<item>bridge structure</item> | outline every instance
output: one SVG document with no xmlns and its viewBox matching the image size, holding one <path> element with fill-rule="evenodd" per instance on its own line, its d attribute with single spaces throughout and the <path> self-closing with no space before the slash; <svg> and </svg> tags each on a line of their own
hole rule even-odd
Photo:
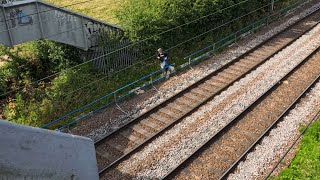
<svg viewBox="0 0 320 180">
<path fill-rule="evenodd" d="M 0 44 L 7 46 L 12 46 L 26 42 L 42 39 L 46 39 L 70 45 L 87 51 L 87 50 L 96 48 L 99 44 L 99 36 L 113 32 L 120 32 L 123 30 L 118 26 L 101 21 L 69 10 L 49 3 L 38 0 L 2 0 L 0 3 Z"/>
<path fill-rule="evenodd" d="M 124 32 L 121 27 L 101 21 L 91 17 L 39 0 L 0 0 L 0 44 L 10 47 L 23 43 L 36 40 L 45 39 L 54 41 L 70 45 L 85 51 L 82 56 L 85 62 L 91 60 L 93 65 L 100 71 L 105 74 L 110 74 L 133 64 L 139 56 L 139 47 L 131 47 L 128 39 L 124 38 Z"/>
</svg>

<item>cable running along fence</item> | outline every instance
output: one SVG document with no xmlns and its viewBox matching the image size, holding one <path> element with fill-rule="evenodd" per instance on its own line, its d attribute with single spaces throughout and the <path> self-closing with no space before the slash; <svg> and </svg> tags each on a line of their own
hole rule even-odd
<svg viewBox="0 0 320 180">
<path fill-rule="evenodd" d="M 190 24 L 202 19 L 222 12 L 231 8 L 236 7 L 240 5 L 249 1 L 250 0 L 245 0 L 227 7 L 215 12 L 201 17 L 169 29 L 157 34 L 133 43 L 123 42 L 130 45 L 124 45 L 116 40 L 117 42 L 110 46 L 110 45 L 105 48 L 98 47 L 96 48 L 98 52 L 92 52 L 95 54 L 102 54 L 102 55 L 91 59 L 85 62 L 63 70 L 61 72 L 57 72 L 41 79 L 32 82 L 22 86 L 15 88 L 0 95 L 0 97 L 8 94 L 20 91 L 24 88 L 31 85 L 36 84 L 36 86 L 44 81 L 52 80 L 59 75 L 64 72 L 71 70 L 75 70 L 79 68 L 83 67 L 83 65 L 92 64 L 96 67 L 101 66 L 111 65 L 111 67 L 108 67 L 107 72 L 100 69 L 102 71 L 107 75 L 86 85 L 76 89 L 68 93 L 64 93 L 64 98 L 86 88 L 103 81 L 104 80 L 119 73 L 136 67 L 140 65 L 144 62 L 151 63 L 147 61 L 154 57 L 153 52 L 148 57 L 143 59 L 143 57 L 138 54 L 143 48 L 141 44 L 146 43 L 150 47 L 147 42 L 149 40 L 157 36 L 166 34 L 173 30 L 176 30 Z M 119 39 L 119 34 L 115 33 L 112 35 L 112 33 L 105 33 L 101 36 L 100 40 L 95 40 L 103 43 L 104 44 L 109 41 L 105 39 L 109 39 L 115 40 L 115 36 Z M 134 62 L 131 61 L 123 63 L 119 57 L 121 56 L 125 59 L 129 56 L 131 53 L 130 59 L 134 58 L 138 60 Z M 152 69 L 148 70 L 147 74 L 157 69 L 153 62 L 151 62 Z M 115 62 L 109 62 L 105 59 L 111 59 Z M 186 43 L 187 42 L 174 46 L 176 47 Z M 62 32 L 58 34 L 62 34 L 66 32 Z M 110 34 L 114 37 L 110 38 Z M 145 52 L 139 54 L 146 54 Z M 140 43 L 140 48 L 138 47 Z M 71 29 L 70 31 L 75 30 Z"/>
<path fill-rule="evenodd" d="M 112 104 L 116 103 L 121 100 L 133 94 L 137 89 L 141 89 L 146 88 L 151 86 L 155 83 L 163 79 L 165 77 L 161 76 L 162 70 L 157 70 L 117 90 L 102 97 L 63 116 L 43 126 L 42 128 L 48 128 L 53 125 L 63 120 L 71 118 L 76 118 L 70 122 L 69 119 L 66 125 L 59 127 L 59 131 L 77 122 L 82 120 L 87 117 L 91 114 L 99 111 Z M 233 43 L 238 39 L 242 37 L 246 34 L 253 32 L 265 25 L 272 19 L 276 19 L 280 17 L 288 11 L 292 9 L 303 2 L 300 0 L 289 6 L 271 14 L 235 32 L 228 35 L 203 49 L 184 58 L 177 65 L 177 69 L 180 70 L 188 66 L 197 62 L 204 57 L 208 56 L 208 52 L 218 52 L 223 48 Z M 263 8 L 269 7 L 271 3 L 268 4 L 253 11 L 230 21 L 197 36 L 182 42 L 167 49 L 171 50 L 191 41 L 198 37 L 202 37 L 202 35 L 206 35 L 208 33 L 230 24 L 235 21 L 245 17 Z M 84 111 L 87 112 L 90 112 L 77 118 L 77 114 Z M 92 107 L 98 103 L 102 103 L 103 105 L 97 108 L 93 109 Z M 151 55 L 145 59 L 153 58 L 155 55 Z M 140 61 L 132 65 L 133 66 L 144 61 Z M 110 53 L 105 55 L 108 56 L 114 52 Z M 98 59 L 93 59 L 93 62 Z M 141 49 L 139 48 L 133 48 L 136 49 Z M 141 47 L 141 44 L 138 45 Z"/>
<path fill-rule="evenodd" d="M 144 62 L 154 57 L 153 54 L 144 59 L 134 63 L 130 65 L 127 64 L 128 67 L 124 68 L 121 65 L 118 69 L 116 64 L 124 64 L 118 60 L 114 63 L 111 62 L 116 58 L 122 55 L 120 54 L 128 54 L 125 52 L 130 52 L 135 51 L 133 56 L 137 58 L 137 50 L 145 48 L 141 44 L 161 35 L 168 33 L 205 18 L 209 17 L 227 10 L 231 8 L 236 7 L 240 5 L 249 1 L 250 0 L 245 0 L 238 3 L 225 8 L 220 9 L 220 10 L 201 17 L 177 26 L 164 31 L 141 40 L 134 42 L 128 42 L 128 40 L 121 41 L 122 34 L 120 33 L 113 32 L 107 31 L 99 37 L 94 37 L 94 42 L 100 42 L 100 46 L 95 47 L 91 48 L 87 54 L 87 61 L 72 67 L 65 69 L 61 72 L 57 72 L 46 77 L 27 84 L 30 85 L 35 84 L 48 79 L 51 79 L 61 74 L 62 72 L 78 68 L 79 67 L 93 62 L 93 64 L 99 67 L 104 73 L 109 72 L 108 76 L 118 73 L 142 62 Z M 70 30 L 60 32 L 56 34 L 46 37 L 47 38 L 60 35 L 66 33 L 83 28 L 82 25 L 78 27 L 69 29 Z M 5 93 L 0 95 L 0 97 L 22 89 L 26 86 L 19 87 L 14 90 Z M 93 27 L 92 32 L 100 31 L 98 27 Z M 109 65 L 114 65 L 103 69 L 106 64 Z M 109 42 L 111 37 L 113 41 L 117 41 L 115 43 Z M 106 59 L 113 59 L 109 62 L 106 62 L 105 58 Z M 51 21 L 51 19 L 47 20 L 43 20 L 44 22 Z M 93 25 L 93 23 L 89 23 L 88 25 Z M 106 46 L 107 42 L 111 44 Z M 108 58 L 109 55 L 113 58 Z M 57 20 L 54 17 L 53 20 Z M 105 79 L 104 77 L 100 80 Z M 46 10 L 42 12 L 47 12 Z M 138 58 L 141 59 L 141 57 Z"/>
</svg>

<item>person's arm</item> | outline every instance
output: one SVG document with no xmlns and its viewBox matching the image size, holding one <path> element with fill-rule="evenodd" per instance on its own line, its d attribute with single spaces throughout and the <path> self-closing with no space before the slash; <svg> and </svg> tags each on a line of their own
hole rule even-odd
<svg viewBox="0 0 320 180">
<path fill-rule="evenodd" d="M 170 60 L 168 53 L 164 53 L 164 58 L 167 62 L 168 64 Z"/>
</svg>

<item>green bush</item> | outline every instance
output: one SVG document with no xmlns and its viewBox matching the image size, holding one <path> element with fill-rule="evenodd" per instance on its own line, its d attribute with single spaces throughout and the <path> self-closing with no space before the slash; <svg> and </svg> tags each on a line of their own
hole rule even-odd
<svg viewBox="0 0 320 180">
<path fill-rule="evenodd" d="M 26 71 L 30 72 L 30 76 L 32 80 L 40 79 L 69 67 L 76 65 L 83 61 L 81 57 L 80 58 L 81 51 L 73 47 L 67 45 L 46 40 L 38 40 L 40 41 L 35 41 L 21 46 L 18 50 L 16 50 L 20 58 L 25 60 L 18 65 L 24 64 L 27 66 Z M 20 53 L 18 52 L 23 51 Z"/>
<path fill-rule="evenodd" d="M 168 51 L 172 60 L 177 67 L 187 62 L 184 57 L 192 53 L 210 45 L 224 37 L 254 22 L 262 17 L 266 16 L 269 12 L 270 6 L 264 7 L 270 1 L 266 0 L 250 0 L 243 2 L 244 0 L 155 0 L 139 1 L 141 0 L 130 0 L 120 8 L 116 13 L 117 18 L 120 20 L 120 24 L 124 29 L 127 37 L 134 42 L 138 42 L 135 46 L 141 53 L 139 60 L 145 60 L 148 64 L 155 60 L 151 58 L 155 53 L 156 49 L 160 47 L 166 49 L 171 48 Z M 154 64 L 152 69 L 158 68 L 159 64 Z M 241 16 L 245 16 L 237 21 L 232 21 Z M 230 6 L 235 6 L 222 11 L 220 10 Z M 250 12 L 259 8 L 259 10 L 247 15 Z M 228 25 L 220 26 L 231 21 Z M 187 24 L 180 27 L 176 27 L 183 24 Z M 140 43 L 139 40 L 145 40 Z"/>
<path fill-rule="evenodd" d="M 40 126 L 69 112 L 87 104 L 158 69 L 159 64 L 154 57 L 142 63 L 138 63 L 122 72 L 107 77 L 89 63 L 63 72 L 58 75 L 34 84 L 29 83 L 83 62 L 80 50 L 66 45 L 45 40 L 41 40 L 14 47 L 13 49 L 1 48 L 0 53 L 9 55 L 12 60 L 5 67 L 0 69 L 0 92 L 10 91 L 22 87 L 24 88 L 5 97 L 8 101 L 4 112 L 6 119 L 23 124 L 35 126 Z M 259 18 L 268 14 L 268 6 L 238 21 L 229 24 L 214 31 L 209 30 L 241 16 L 268 3 L 268 0 L 252 0 L 230 9 L 223 11 L 218 10 L 243 1 L 242 0 L 130 0 L 120 8 L 116 15 L 125 31 L 125 36 L 133 42 L 152 36 L 149 40 L 137 44 L 135 50 L 140 52 L 139 62 L 147 57 L 152 57 L 158 47 L 168 48 L 173 46 L 177 46 L 169 52 L 171 57 L 177 66 L 186 62 L 183 57 L 193 52 L 209 45 L 221 38 L 255 21 Z M 67 121 L 93 110 L 109 102 L 114 97 L 110 97 L 81 112 L 75 114 L 67 119 Z M 122 38 L 122 33 L 108 36 L 99 43 L 109 44 Z M 182 24 L 187 23 L 211 13 L 215 14 L 160 35 L 158 34 Z M 117 94 L 118 96 L 129 91 L 133 87 L 130 87 Z M 193 37 L 200 34 L 204 34 L 188 42 L 182 43 Z M 145 83 L 141 81 L 138 85 Z"/>
<path fill-rule="evenodd" d="M 284 169 L 279 176 L 280 177 L 273 177 L 272 179 L 290 180 L 293 179 L 308 179 L 313 180 L 320 179 L 320 121 L 318 121 L 310 127 L 310 128 L 306 133 L 303 138 L 299 146 L 299 148 L 295 157 L 288 168 Z"/>
<path fill-rule="evenodd" d="M 41 112 L 41 108 L 37 109 L 43 102 L 52 103 L 47 98 L 51 98 L 46 95 L 47 88 L 51 87 L 51 81 L 55 80 L 55 75 L 51 78 L 35 83 L 30 83 L 38 80 L 60 71 L 63 69 L 73 66 L 82 62 L 80 55 L 80 51 L 72 47 L 58 43 L 43 40 L 41 41 L 37 41 L 17 46 L 13 48 L 6 48 L 1 45 L 0 55 L 5 55 L 9 57 L 8 60 L 4 66 L 0 67 L 0 98 L 6 98 L 8 102 L 4 110 L 5 119 L 19 123 L 36 126 L 40 125 L 48 121 L 48 118 L 42 118 L 47 112 Z M 12 92 L 8 94 L 2 95 L 6 92 Z"/>
<path fill-rule="evenodd" d="M 160 47 L 169 48 L 169 47 L 205 32 L 231 20 L 247 13 L 269 2 L 265 0 L 251 0 L 229 9 L 219 12 L 220 9 L 230 6 L 243 1 L 244 0 L 173 0 L 169 1 L 165 0 L 149 0 L 145 1 L 137 0 L 131 0 L 118 10 L 117 17 L 120 21 L 121 25 L 125 30 L 129 38 L 133 40 L 143 39 L 165 31 L 175 27 L 189 22 L 212 13 L 214 14 L 193 22 L 187 25 L 164 34 L 152 38 L 146 43 L 151 43 L 153 48 L 155 45 Z M 242 27 L 248 22 L 253 22 L 258 18 L 265 15 L 269 7 L 266 7 L 237 22 L 222 28 L 218 31 L 204 35 L 196 41 L 202 40 L 208 36 L 215 36 L 216 39 L 226 32 L 229 32 Z M 185 46 L 188 47 L 190 43 Z"/>
</svg>

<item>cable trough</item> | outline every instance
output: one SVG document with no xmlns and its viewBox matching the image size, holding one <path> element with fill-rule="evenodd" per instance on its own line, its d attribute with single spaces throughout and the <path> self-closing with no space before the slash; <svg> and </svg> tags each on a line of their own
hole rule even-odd
<svg viewBox="0 0 320 180">
<path fill-rule="evenodd" d="M 95 143 L 98 166 L 100 176 L 111 169 L 152 140 L 160 135 L 166 130 L 190 114 L 196 111 L 201 106 L 228 88 L 235 82 L 242 78 L 265 62 L 279 52 L 294 42 L 298 38 L 311 29 L 319 22 L 320 16 L 320 11 L 318 10 L 272 37 L 255 48 L 244 54 L 235 60 L 229 63 L 175 95 L 159 105 L 154 107 L 147 112 L 111 133 Z"/>
<path fill-rule="evenodd" d="M 166 175 L 164 179 L 195 179 L 199 178 L 206 179 L 226 179 L 229 174 L 233 172 L 239 162 L 243 160 L 248 153 L 276 126 L 295 106 L 320 80 L 320 70 L 312 72 L 308 71 L 310 67 L 319 67 L 320 63 L 320 48 L 318 48 L 306 58 L 261 96 L 247 108 L 215 134 L 192 154 Z"/>
</svg>

